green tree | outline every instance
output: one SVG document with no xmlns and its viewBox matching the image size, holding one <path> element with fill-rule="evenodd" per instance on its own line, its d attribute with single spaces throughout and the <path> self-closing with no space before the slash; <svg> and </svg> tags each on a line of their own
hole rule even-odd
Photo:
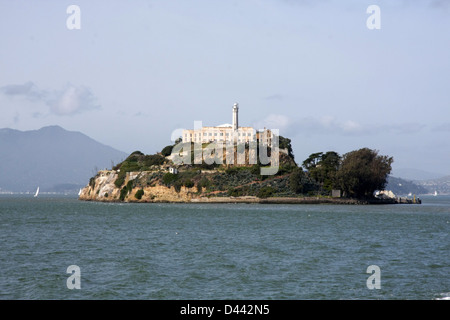
<svg viewBox="0 0 450 320">
<path fill-rule="evenodd" d="M 264 186 L 258 191 L 257 196 L 260 198 L 267 198 L 272 196 L 275 192 L 276 191 L 273 187 L 269 186 Z"/>
<path fill-rule="evenodd" d="M 322 155 L 320 165 L 320 177 L 318 181 L 326 191 L 331 192 L 331 191 L 336 183 L 336 175 L 340 165 L 341 158 L 339 154 L 333 151 L 329 151 Z"/>
<path fill-rule="evenodd" d="M 190 179 L 186 179 L 183 181 L 183 185 L 188 188 L 190 188 L 194 187 L 194 182 Z"/>
<path fill-rule="evenodd" d="M 134 152 L 130 154 L 131 155 L 127 157 L 126 161 L 131 162 L 136 162 L 138 161 L 140 157 L 144 155 L 141 151 L 134 151 Z"/>
<path fill-rule="evenodd" d="M 171 155 L 173 147 L 173 145 L 169 145 L 165 147 L 164 147 L 161 152 L 162 155 L 166 157 L 167 156 Z"/>
<path fill-rule="evenodd" d="M 298 168 L 294 170 L 290 176 L 289 181 L 289 187 L 291 191 L 297 194 L 302 193 L 304 189 L 303 180 L 305 174 L 301 168 Z"/>
<path fill-rule="evenodd" d="M 197 188 L 198 192 L 202 192 L 203 188 L 207 189 L 211 186 L 211 182 L 205 177 L 203 177 L 197 184 Z"/>
<path fill-rule="evenodd" d="M 303 163 L 303 167 L 307 170 L 311 178 L 320 184 L 320 188 L 330 192 L 336 183 L 336 174 L 339 168 L 340 164 L 341 158 L 339 154 L 333 151 L 330 151 L 325 153 L 321 152 L 311 154 Z"/>
<path fill-rule="evenodd" d="M 158 154 L 154 154 L 156 155 L 146 155 L 142 157 L 143 165 L 147 167 L 149 167 L 153 165 L 162 165 L 164 162 L 164 157 Z"/>
<path fill-rule="evenodd" d="M 166 173 L 163 177 L 163 183 L 167 186 L 169 186 L 176 181 L 177 181 L 178 177 L 178 175 L 170 173 Z"/>
<path fill-rule="evenodd" d="M 319 153 L 314 153 L 310 155 L 307 159 L 303 161 L 302 166 L 308 171 L 316 167 L 317 167 L 317 165 L 320 161 L 323 154 L 323 152 L 317 152 Z"/>
<path fill-rule="evenodd" d="M 348 196 L 358 198 L 372 198 L 374 191 L 384 189 L 387 182 L 387 177 L 392 169 L 393 158 L 385 155 L 379 155 L 377 150 L 372 150 L 368 148 L 364 148 L 344 154 L 342 160 L 341 165 L 337 173 L 337 182 L 344 193 Z"/>
<path fill-rule="evenodd" d="M 294 159 L 293 150 L 291 144 L 291 139 L 283 137 L 284 136 L 279 136 L 279 149 L 287 149 L 288 153 L 289 156 L 293 159 Z"/>
<path fill-rule="evenodd" d="M 140 189 L 136 192 L 135 197 L 136 199 L 140 200 L 144 194 L 144 190 L 142 189 Z"/>
<path fill-rule="evenodd" d="M 126 186 L 125 186 L 121 189 L 120 194 L 119 198 L 121 200 L 119 201 L 124 201 L 125 197 L 128 195 L 128 191 Z"/>
</svg>

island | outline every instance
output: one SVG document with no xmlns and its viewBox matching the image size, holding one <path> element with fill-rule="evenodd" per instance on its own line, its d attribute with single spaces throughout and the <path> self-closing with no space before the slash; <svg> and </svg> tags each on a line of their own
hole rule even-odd
<svg viewBox="0 0 450 320">
<path fill-rule="evenodd" d="M 194 122 L 194 129 L 184 129 L 178 139 L 155 154 L 147 155 L 139 151 L 132 152 L 125 160 L 108 170 L 100 170 L 80 192 L 79 199 L 87 201 L 130 202 L 239 203 L 322 203 L 361 204 L 412 203 L 411 199 L 400 199 L 383 190 L 387 183 L 387 178 L 392 169 L 393 157 L 378 154 L 377 150 L 363 148 L 341 155 L 334 151 L 313 153 L 299 165 L 295 160 L 290 139 L 280 135 L 278 130 L 265 128 L 258 130 L 252 127 L 239 125 L 239 106 L 236 102 L 232 108 L 232 124 L 227 123 L 216 126 L 203 126 L 201 121 Z"/>
<path fill-rule="evenodd" d="M 100 170 L 80 192 L 79 199 L 88 201 L 152 203 L 158 202 L 189 203 L 267 203 L 290 204 L 300 203 L 311 204 L 315 203 L 350 204 L 399 203 L 399 198 L 375 197 L 375 191 L 383 190 L 393 161 L 392 157 L 379 155 L 378 151 L 364 148 L 347 153 L 342 156 L 333 151 L 313 153 L 299 165 L 295 162 L 290 139 L 278 136 L 278 144 L 277 171 L 270 175 L 260 174 L 265 166 L 257 159 L 256 163 L 249 163 L 251 148 L 250 143 L 245 143 L 240 151 L 246 162 L 242 164 L 227 164 L 225 152 L 220 155 L 224 160 L 211 163 L 195 161 L 196 152 L 205 158 L 205 150 L 210 146 L 205 143 L 195 145 L 193 141 L 183 142 L 179 140 L 173 145 L 166 146 L 162 151 L 151 155 L 146 155 L 139 151 L 132 152 L 126 159 L 109 170 Z M 190 151 L 191 164 L 178 164 L 174 159 L 174 150 L 178 145 L 178 150 Z M 233 150 L 235 159 L 240 154 L 236 144 Z M 269 148 L 269 155 L 274 151 Z M 212 153 L 217 153 L 217 148 Z"/>
</svg>

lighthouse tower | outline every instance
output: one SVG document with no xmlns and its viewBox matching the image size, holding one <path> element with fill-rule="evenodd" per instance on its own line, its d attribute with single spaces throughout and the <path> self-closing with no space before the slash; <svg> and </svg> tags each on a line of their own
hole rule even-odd
<svg viewBox="0 0 450 320">
<path fill-rule="evenodd" d="M 239 106 L 238 108 L 238 103 L 235 103 L 233 107 L 233 111 L 232 124 L 233 131 L 237 131 L 238 129 L 238 112 Z"/>
</svg>

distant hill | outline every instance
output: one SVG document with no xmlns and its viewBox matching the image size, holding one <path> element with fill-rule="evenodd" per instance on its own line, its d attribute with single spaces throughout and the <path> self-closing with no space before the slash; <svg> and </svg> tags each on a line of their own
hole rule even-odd
<svg viewBox="0 0 450 320">
<path fill-rule="evenodd" d="M 39 186 L 42 191 L 66 192 L 76 190 L 85 185 L 94 172 L 102 168 L 112 167 L 112 163 L 117 163 L 126 158 L 128 154 L 102 144 L 79 132 L 68 131 L 58 126 L 48 126 L 38 130 L 26 131 L 21 131 L 10 129 L 0 129 L 0 191 L 24 192 L 33 191 Z"/>
<path fill-rule="evenodd" d="M 428 189 L 423 186 L 420 185 L 416 182 L 411 181 L 404 179 L 391 176 L 390 177 L 389 175 L 387 180 L 388 182 L 385 188 L 386 190 L 390 190 L 396 195 L 400 196 L 404 195 L 408 195 L 409 193 L 417 195 L 425 194 L 429 193 Z"/>
<path fill-rule="evenodd" d="M 438 194 L 450 194 L 450 176 L 446 176 L 441 178 L 418 181 L 416 183 L 422 187 L 423 187 L 428 190 L 428 193 L 434 193 L 436 190 Z"/>
</svg>

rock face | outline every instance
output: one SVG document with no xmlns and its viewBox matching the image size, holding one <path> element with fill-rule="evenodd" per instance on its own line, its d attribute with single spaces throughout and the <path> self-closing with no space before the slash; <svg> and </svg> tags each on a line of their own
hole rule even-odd
<svg viewBox="0 0 450 320">
<path fill-rule="evenodd" d="M 114 184 L 118 176 L 118 172 L 114 170 L 102 170 L 93 178 L 91 178 L 90 182 L 81 192 L 78 200 L 90 201 L 113 202 L 126 202 L 155 203 L 159 202 L 184 203 L 263 203 L 281 204 L 296 203 L 310 204 L 321 203 L 344 204 L 362 204 L 366 202 L 350 199 L 322 198 L 314 197 L 299 197 L 295 198 L 289 197 L 281 197 L 261 198 L 254 196 L 217 196 L 199 193 L 195 187 L 190 188 L 183 186 L 177 191 L 175 187 L 169 187 L 155 183 L 150 186 L 142 187 L 135 187 L 128 191 L 125 197 L 120 201 L 121 190 L 131 181 L 138 179 L 145 179 L 152 176 L 152 172 L 128 172 L 123 187 L 118 187 Z M 139 190 L 143 190 L 143 195 L 139 198 L 135 196 Z"/>
<path fill-rule="evenodd" d="M 123 199 L 123 202 L 188 202 L 192 200 L 195 188 L 187 188 L 182 186 L 178 193 L 174 187 L 169 187 L 162 185 L 155 185 L 153 186 L 132 188 Z M 80 200 L 93 201 L 99 201 L 112 202 L 119 201 L 121 192 L 121 188 L 117 187 L 114 183 L 118 176 L 118 172 L 114 170 L 103 170 L 98 172 L 97 176 L 91 179 L 90 183 L 82 191 L 79 197 Z M 125 181 L 126 186 L 128 182 L 138 178 L 145 178 L 146 172 L 142 172 L 138 173 L 134 172 L 128 172 Z M 144 193 L 140 199 L 135 196 L 137 192 L 142 189 Z"/>
<path fill-rule="evenodd" d="M 132 188 L 124 198 L 123 202 L 140 202 L 144 203 L 159 202 L 177 202 L 184 203 L 188 202 L 203 203 L 227 203 L 231 202 L 258 203 L 261 199 L 252 196 L 236 197 L 225 197 L 203 196 L 197 192 L 195 187 L 189 188 L 182 186 L 178 192 L 174 187 L 168 187 L 164 185 L 154 185 L 141 188 L 141 187 Z M 121 188 L 118 188 L 114 183 L 118 176 L 118 172 L 114 170 L 100 170 L 96 177 L 91 179 L 89 185 L 82 189 L 79 200 L 90 201 L 113 202 L 119 202 L 120 198 Z M 127 185 L 129 181 L 136 179 L 145 179 L 147 175 L 152 174 L 149 172 L 128 172 L 124 185 Z M 142 189 L 144 193 L 140 199 L 135 196 L 137 192 Z"/>
</svg>

